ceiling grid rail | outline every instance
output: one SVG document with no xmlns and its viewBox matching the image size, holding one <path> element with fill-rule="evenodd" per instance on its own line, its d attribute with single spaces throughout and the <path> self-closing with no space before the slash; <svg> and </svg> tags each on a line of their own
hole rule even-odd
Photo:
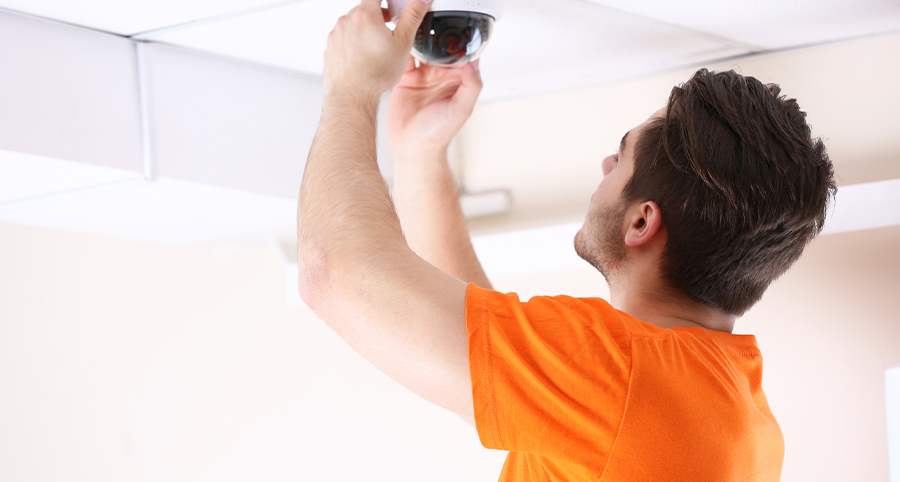
<svg viewBox="0 0 900 482">
<path fill-rule="evenodd" d="M 156 182 L 158 174 L 154 161 L 153 150 L 153 139 L 150 114 L 150 96 L 149 75 L 145 41 L 133 41 L 135 49 L 135 60 L 137 75 L 140 124 L 141 134 L 142 160 L 143 175 L 146 182 Z"/>
</svg>

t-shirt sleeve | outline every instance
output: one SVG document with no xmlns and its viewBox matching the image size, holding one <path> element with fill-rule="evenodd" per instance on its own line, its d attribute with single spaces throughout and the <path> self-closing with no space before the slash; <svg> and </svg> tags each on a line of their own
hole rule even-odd
<svg viewBox="0 0 900 482">
<path fill-rule="evenodd" d="M 533 453 L 541 456 L 562 458 L 592 465 L 606 462 L 621 424 L 627 398 L 631 367 L 630 336 L 618 311 L 601 299 L 579 299 L 568 297 L 536 297 L 522 304 L 516 295 L 484 290 L 471 283 L 467 289 L 466 312 L 470 365 L 477 430 L 482 443 L 487 448 Z"/>
</svg>

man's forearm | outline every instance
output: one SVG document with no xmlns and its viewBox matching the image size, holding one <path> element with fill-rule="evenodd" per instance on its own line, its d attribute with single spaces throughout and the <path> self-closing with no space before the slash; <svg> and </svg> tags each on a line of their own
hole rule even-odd
<svg viewBox="0 0 900 482">
<path fill-rule="evenodd" d="M 410 247 L 416 254 L 443 271 L 461 280 L 474 283 L 485 288 L 491 288 L 491 284 L 486 276 L 474 251 L 459 201 L 458 192 L 447 161 L 446 150 L 438 154 L 428 155 L 413 159 L 407 154 L 395 156 L 394 183 L 394 198 L 400 221 Z"/>
</svg>

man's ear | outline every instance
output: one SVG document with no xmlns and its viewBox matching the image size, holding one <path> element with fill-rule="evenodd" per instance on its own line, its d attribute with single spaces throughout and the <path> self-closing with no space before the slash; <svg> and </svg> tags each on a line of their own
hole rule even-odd
<svg viewBox="0 0 900 482">
<path fill-rule="evenodd" d="M 661 212 L 658 205 L 653 201 L 646 201 L 629 210 L 625 217 L 628 221 L 627 230 L 625 234 L 625 244 L 632 247 L 645 245 L 656 237 L 663 228 L 663 221 Z"/>
</svg>

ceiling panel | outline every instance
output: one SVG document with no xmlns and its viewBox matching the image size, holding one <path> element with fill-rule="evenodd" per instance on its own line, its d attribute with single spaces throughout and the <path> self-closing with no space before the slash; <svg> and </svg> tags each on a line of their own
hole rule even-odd
<svg viewBox="0 0 900 482">
<path fill-rule="evenodd" d="M 688 30 L 577 0 L 509 0 L 503 20 L 497 24 L 493 41 L 484 55 L 483 68 L 486 86 L 483 97 L 487 100 L 524 96 L 598 84 L 636 77 L 663 70 L 748 53 L 750 49 L 737 43 L 724 41 Z"/>
<path fill-rule="evenodd" d="M 491 100 L 535 94 L 629 78 L 669 68 L 747 53 L 748 47 L 675 26 L 577 0 L 508 0 L 502 21 L 497 24 L 494 37 L 484 56 L 483 70 L 487 85 L 481 99 Z M 184 29 L 162 32 L 149 39 L 321 76 L 327 37 L 337 19 L 358 2 L 354 0 L 312 0 Z"/>
<path fill-rule="evenodd" d="M 296 3 L 183 29 L 174 30 L 143 38 L 191 48 L 315 75 L 321 75 L 323 68 L 323 55 L 326 47 L 328 35 L 339 18 L 360 2 L 357 0 L 308 0 Z"/>
<path fill-rule="evenodd" d="M 626 0 L 587 0 L 594 3 L 653 19 L 706 32 L 717 36 L 768 49 L 784 48 L 889 32 L 900 30 L 900 3 L 896 0 L 768 0 L 745 2 L 726 2 L 719 0 L 644 0 L 637 2 Z"/>
<path fill-rule="evenodd" d="M 281 5 L 302 0 L 192 0 L 188 1 L 180 0 L 0 0 L 0 7 L 51 19 L 124 35 L 129 35 L 178 24 L 256 9 L 271 5 Z"/>
</svg>

